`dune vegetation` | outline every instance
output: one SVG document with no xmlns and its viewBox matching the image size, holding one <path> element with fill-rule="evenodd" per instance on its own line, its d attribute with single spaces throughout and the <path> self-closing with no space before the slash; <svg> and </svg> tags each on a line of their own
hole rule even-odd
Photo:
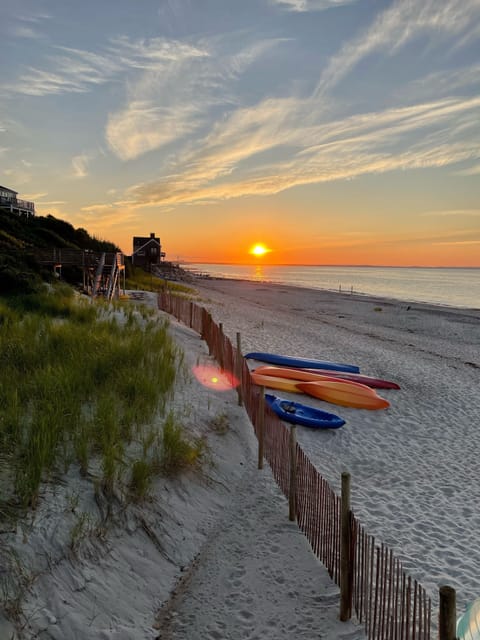
<svg viewBox="0 0 480 640">
<path fill-rule="evenodd" d="M 104 304 L 79 296 L 68 286 L 59 284 L 37 293 L 0 298 L 0 519 L 17 514 L 26 508 L 35 507 L 41 494 L 42 481 L 56 479 L 76 464 L 82 474 L 92 476 L 106 496 L 114 494 L 136 499 L 144 497 L 156 473 L 169 473 L 200 460 L 203 452 L 202 441 L 189 441 L 167 405 L 177 377 L 184 374 L 183 355 L 169 336 L 167 322 L 159 320 L 149 308 L 124 303 Z"/>
<path fill-rule="evenodd" d="M 195 294 L 193 289 L 187 285 L 181 282 L 170 281 L 163 278 L 159 277 L 152 273 L 147 272 L 141 268 L 128 264 L 127 271 L 126 288 L 132 290 L 138 290 L 158 292 L 163 290 L 167 290 L 176 294 L 194 298 Z"/>
</svg>

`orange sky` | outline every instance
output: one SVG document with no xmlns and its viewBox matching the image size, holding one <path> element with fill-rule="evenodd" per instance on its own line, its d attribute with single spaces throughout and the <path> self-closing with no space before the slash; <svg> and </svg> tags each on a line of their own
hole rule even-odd
<svg viewBox="0 0 480 640">
<path fill-rule="evenodd" d="M 478 64 L 480 11 L 479 0 L 414 2 L 410 0 L 362 3 L 345 0 L 270 0 L 263 2 L 163 2 L 144 0 L 140 12 L 134 3 L 125 3 L 124 11 L 111 11 L 109 4 L 87 0 L 77 3 L 51 3 L 52 11 L 38 9 L 38 0 L 5 3 L 0 58 L 5 62 L 0 83 L 0 184 L 18 191 L 20 198 L 35 201 L 37 213 L 54 215 L 132 252 L 132 236 L 158 235 L 168 260 L 278 264 L 344 264 L 446 266 L 480 266 L 480 101 Z M 252 258 L 247 251 L 258 241 L 272 250 L 261 258 Z"/>
<path fill-rule="evenodd" d="M 355 204 L 332 203 L 323 210 L 309 203 L 297 205 L 303 208 L 300 214 L 296 214 L 287 198 L 276 196 L 272 202 L 258 198 L 203 206 L 179 207 L 176 211 L 159 215 L 157 211 L 141 211 L 144 221 L 140 224 L 135 219 L 135 212 L 131 223 L 100 227 L 92 215 L 87 229 L 117 242 L 126 253 L 131 253 L 132 235 L 149 235 L 152 231 L 160 238 L 167 260 L 176 261 L 254 264 L 359 264 L 405 266 L 480 266 L 480 231 L 476 228 L 479 218 L 469 209 L 459 210 L 449 215 L 441 215 L 434 211 L 424 214 L 405 198 L 402 203 L 390 203 L 388 214 L 381 214 L 366 207 L 357 201 L 357 215 L 351 214 Z M 255 243 L 263 243 L 270 251 L 261 257 L 248 253 Z M 411 214 L 401 215 L 402 206 L 412 207 Z M 365 197 L 367 204 L 371 198 Z"/>
</svg>

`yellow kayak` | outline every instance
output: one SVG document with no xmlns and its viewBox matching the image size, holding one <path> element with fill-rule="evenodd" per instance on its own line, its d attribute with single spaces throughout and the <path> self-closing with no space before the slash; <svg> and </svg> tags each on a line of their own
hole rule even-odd
<svg viewBox="0 0 480 640">
<path fill-rule="evenodd" d="M 257 385 L 288 392 L 300 393 L 302 392 L 296 387 L 300 380 L 294 380 L 278 377 L 260 374 L 255 371 L 250 371 L 253 382 Z"/>
</svg>

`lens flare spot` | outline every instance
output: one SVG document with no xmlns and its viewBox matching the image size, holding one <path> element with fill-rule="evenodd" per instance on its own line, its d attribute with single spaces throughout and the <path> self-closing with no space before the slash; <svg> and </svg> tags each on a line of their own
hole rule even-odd
<svg viewBox="0 0 480 640">
<path fill-rule="evenodd" d="M 203 386 L 220 391 L 225 391 L 236 388 L 239 383 L 236 377 L 232 374 L 217 367 L 210 365 L 197 365 L 192 368 L 192 371 L 195 377 Z"/>
</svg>

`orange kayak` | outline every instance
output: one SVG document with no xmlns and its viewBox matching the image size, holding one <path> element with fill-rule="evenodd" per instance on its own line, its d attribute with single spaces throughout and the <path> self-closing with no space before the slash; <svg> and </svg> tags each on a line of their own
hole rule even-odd
<svg viewBox="0 0 480 640">
<path fill-rule="evenodd" d="M 373 410 L 381 409 L 389 407 L 390 403 L 382 397 L 378 396 L 374 390 L 364 385 L 340 380 L 336 381 L 324 380 L 326 381 L 308 382 L 298 382 L 296 385 L 297 389 L 312 396 L 325 401 L 343 406 Z"/>
<path fill-rule="evenodd" d="M 259 366 L 254 371 L 255 374 L 265 376 L 270 376 L 298 381 L 310 382 L 323 381 L 341 381 L 332 370 L 331 374 L 321 374 L 313 371 L 309 371 L 291 368 L 286 368 L 274 366 Z M 353 385 L 366 386 L 360 383 L 350 381 L 348 382 Z"/>
<path fill-rule="evenodd" d="M 301 393 L 301 391 L 296 387 L 300 380 L 293 380 L 274 376 L 258 374 L 256 370 L 250 372 L 253 382 L 257 385 L 279 390 L 295 393 Z"/>
<path fill-rule="evenodd" d="M 346 380 L 368 386 L 373 388 L 400 389 L 399 385 L 394 382 L 372 377 L 366 375 L 329 370 L 309 369 L 305 369 L 267 365 L 262 365 L 254 370 L 263 375 L 270 375 L 306 381 L 327 380 Z"/>
</svg>

